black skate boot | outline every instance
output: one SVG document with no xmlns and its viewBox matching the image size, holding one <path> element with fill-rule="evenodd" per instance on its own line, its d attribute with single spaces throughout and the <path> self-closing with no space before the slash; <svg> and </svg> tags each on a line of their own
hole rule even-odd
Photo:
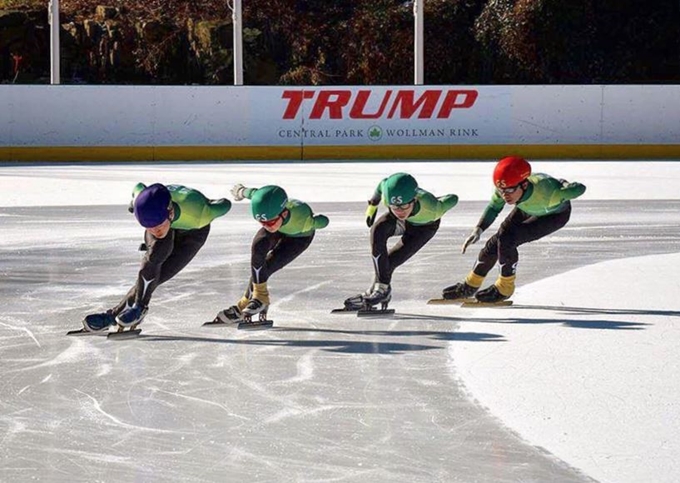
<svg viewBox="0 0 680 483">
<path fill-rule="evenodd" d="M 360 309 L 364 304 L 364 298 L 368 292 L 366 292 L 347 298 L 344 302 L 344 306 L 345 310 L 350 311 L 356 311 Z"/>
<path fill-rule="evenodd" d="M 109 327 L 116 323 L 116 319 L 111 310 L 103 313 L 91 314 L 86 316 L 83 321 L 83 326 L 85 331 L 90 332 L 103 332 L 108 331 Z"/>
<path fill-rule="evenodd" d="M 361 309 L 363 306 L 364 297 L 370 292 L 370 289 L 365 292 L 350 297 L 345 300 L 342 308 L 331 309 L 331 313 L 354 313 Z"/>
<path fill-rule="evenodd" d="M 371 292 L 363 297 L 363 305 L 359 312 L 365 312 L 376 311 L 385 312 L 389 303 L 391 300 L 391 285 L 376 282 L 373 286 Z M 376 305 L 380 305 L 380 309 L 377 309 Z"/>
<path fill-rule="evenodd" d="M 484 289 L 479 291 L 475 294 L 475 298 L 478 302 L 483 303 L 493 304 L 505 301 L 510 297 L 501 294 L 496 285 L 492 285 Z"/>
<path fill-rule="evenodd" d="M 479 287 L 474 287 L 470 285 L 464 281 L 445 288 L 442 293 L 443 299 L 447 300 L 451 300 L 464 299 L 471 298 L 477 291 Z"/>
<path fill-rule="evenodd" d="M 120 328 L 134 330 L 143 320 L 148 310 L 148 307 L 141 307 L 134 305 L 125 309 L 120 313 L 116 317 L 116 321 Z"/>
</svg>

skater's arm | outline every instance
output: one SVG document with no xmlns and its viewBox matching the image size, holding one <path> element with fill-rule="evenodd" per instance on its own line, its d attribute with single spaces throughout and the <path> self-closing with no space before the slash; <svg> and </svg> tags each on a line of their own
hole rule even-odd
<svg viewBox="0 0 680 483">
<path fill-rule="evenodd" d="M 375 190 L 372 196 L 367 201 L 368 205 L 365 212 L 366 221 L 366 225 L 370 228 L 373 224 L 375 220 L 377 214 L 378 206 L 380 203 L 382 196 L 382 185 L 385 180 L 384 178 L 378 185 Z"/>
<path fill-rule="evenodd" d="M 371 204 L 370 199 L 365 213 L 366 219 L 366 225 L 370 228 L 373 224 L 375 220 L 378 208 L 378 206 L 376 205 Z"/>
<path fill-rule="evenodd" d="M 257 190 L 257 188 L 248 188 L 243 185 L 239 183 L 233 186 L 231 190 L 231 193 L 235 201 L 240 201 L 244 199 L 251 199 L 253 195 Z"/>
<path fill-rule="evenodd" d="M 327 227 L 329 223 L 329 218 L 324 215 L 321 214 L 313 216 L 313 225 L 315 230 L 320 229 Z"/>
<path fill-rule="evenodd" d="M 560 192 L 564 200 L 569 200 L 574 199 L 582 195 L 586 190 L 586 186 L 580 183 L 576 182 L 569 183 L 565 180 L 559 180 L 562 182 L 562 186 Z"/>
<path fill-rule="evenodd" d="M 583 184 L 575 182 L 570 183 L 566 180 L 560 179 L 557 186 L 549 197 L 548 206 L 549 209 L 553 209 L 570 200 L 579 197 L 585 192 L 586 188 Z"/>
<path fill-rule="evenodd" d="M 250 188 L 244 187 L 242 194 L 243 198 L 250 199 L 252 199 L 252 196 L 257 192 L 258 188 Z"/>
<path fill-rule="evenodd" d="M 197 207 L 192 211 L 200 213 L 200 216 L 195 217 L 195 219 L 189 215 L 183 220 L 185 225 L 191 224 L 190 228 L 201 228 L 211 223 L 217 218 L 224 215 L 230 211 L 232 204 L 228 199 L 223 198 L 218 200 L 211 200 L 205 199 L 202 203 L 202 208 Z M 185 228 L 189 228 L 189 226 L 185 226 Z"/>
<path fill-rule="evenodd" d="M 438 202 L 438 209 L 442 215 L 452 208 L 456 206 L 459 200 L 458 196 L 454 194 L 450 194 L 437 198 Z"/>
<path fill-rule="evenodd" d="M 485 209 L 476 226 L 481 229 L 482 232 L 486 230 L 493 223 L 500 213 L 505 205 L 505 201 L 503 199 L 498 193 L 494 191 L 491 200 Z"/>
<path fill-rule="evenodd" d="M 490 202 L 485 209 L 480 219 L 464 242 L 461 248 L 461 253 L 464 254 L 469 246 L 479 241 L 481 235 L 495 220 L 505 204 L 504 200 L 495 191 Z"/>
<path fill-rule="evenodd" d="M 146 187 L 143 183 L 140 183 L 136 184 L 132 191 L 131 200 L 128 207 L 128 211 L 131 213 L 135 212 L 134 211 L 134 202 L 136 198 Z"/>
<path fill-rule="evenodd" d="M 209 207 L 211 220 L 215 220 L 214 219 L 224 215 L 230 211 L 232 204 L 227 198 L 223 198 L 218 200 L 210 200 L 208 206 Z"/>
<path fill-rule="evenodd" d="M 372 195 L 369 199 L 368 201 L 369 205 L 378 206 L 382 198 L 383 189 L 382 188 L 383 184 L 387 178 L 385 178 L 378 184 Z"/>
</svg>

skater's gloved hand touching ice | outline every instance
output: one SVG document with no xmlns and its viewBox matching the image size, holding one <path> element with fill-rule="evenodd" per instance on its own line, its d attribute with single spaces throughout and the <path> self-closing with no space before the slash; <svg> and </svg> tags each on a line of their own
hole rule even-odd
<svg viewBox="0 0 680 483">
<path fill-rule="evenodd" d="M 244 199 L 245 198 L 244 194 L 245 190 L 245 188 L 241 183 L 234 185 L 232 189 L 231 188 L 231 193 L 234 199 L 234 201 L 240 201 Z"/>
<path fill-rule="evenodd" d="M 461 253 L 465 253 L 468 246 L 478 242 L 482 233 L 482 229 L 479 227 L 475 227 L 471 233 L 465 241 L 462 246 Z"/>
</svg>

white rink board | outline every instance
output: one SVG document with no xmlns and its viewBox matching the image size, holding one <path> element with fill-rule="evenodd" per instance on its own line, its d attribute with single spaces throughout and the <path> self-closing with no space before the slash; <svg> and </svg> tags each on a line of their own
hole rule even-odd
<svg viewBox="0 0 680 483">
<path fill-rule="evenodd" d="M 376 158 L 393 156 L 403 148 L 434 147 L 439 151 L 429 151 L 436 157 L 463 157 L 477 153 L 470 148 L 535 147 L 534 151 L 525 151 L 526 156 L 541 154 L 541 147 L 571 148 L 580 157 L 581 150 L 599 156 L 594 146 L 637 146 L 656 146 L 673 155 L 680 150 L 680 86 L 408 86 L 346 87 L 128 86 L 17 86 L 0 86 L 0 159 L 9 159 L 18 149 L 59 147 L 218 148 L 232 149 L 230 154 L 208 150 L 204 156 L 238 156 L 237 147 L 260 149 L 259 155 L 269 159 L 294 158 L 305 148 L 320 148 L 317 153 L 333 154 L 332 147 L 358 148 L 346 153 L 346 159 L 368 153 Z M 293 154 L 276 156 L 275 148 L 286 148 Z M 159 159 L 163 156 L 156 150 L 148 158 Z M 184 150 L 177 155 L 192 157 L 192 152 Z"/>
</svg>

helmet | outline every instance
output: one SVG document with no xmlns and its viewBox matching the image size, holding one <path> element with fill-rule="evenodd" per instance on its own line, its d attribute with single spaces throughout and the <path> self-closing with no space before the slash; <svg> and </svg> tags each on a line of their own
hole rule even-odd
<svg viewBox="0 0 680 483">
<path fill-rule="evenodd" d="M 281 214 L 284 210 L 288 201 L 287 193 L 281 187 L 273 185 L 270 185 L 257 189 L 251 198 L 251 211 L 254 218 L 259 221 L 266 221 L 274 219 Z"/>
<path fill-rule="evenodd" d="M 498 188 L 505 188 L 515 186 L 521 183 L 528 178 L 531 173 L 531 166 L 526 160 L 520 157 L 510 156 L 500 160 L 494 169 L 493 178 L 494 185 Z"/>
<path fill-rule="evenodd" d="M 418 185 L 416 180 L 410 175 L 406 173 L 397 173 L 388 177 L 384 183 L 383 200 L 389 205 L 396 205 L 410 203 L 415 198 Z"/>
<path fill-rule="evenodd" d="M 146 228 L 151 228 L 160 225 L 169 218 L 169 210 L 172 199 L 169 191 L 163 184 L 157 183 L 149 186 L 141 191 L 134 201 L 134 214 L 139 223 Z"/>
</svg>

